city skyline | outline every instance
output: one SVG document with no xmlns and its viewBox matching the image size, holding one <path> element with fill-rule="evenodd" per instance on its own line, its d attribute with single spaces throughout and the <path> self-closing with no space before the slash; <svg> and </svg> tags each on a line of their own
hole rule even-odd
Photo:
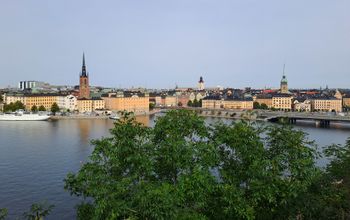
<svg viewBox="0 0 350 220">
<path fill-rule="evenodd" d="M 36 2 L 14 1 L 3 3 L 0 9 L 0 22 L 2 33 L 0 37 L 0 72 L 1 78 L 0 87 L 16 86 L 19 81 L 28 80 L 44 81 L 54 85 L 76 85 L 81 65 L 81 56 L 85 51 L 87 67 L 91 75 L 91 85 L 110 87 L 121 87 L 174 88 L 176 84 L 181 87 L 194 87 L 202 75 L 207 87 L 217 86 L 242 88 L 247 86 L 255 88 L 273 87 L 277 88 L 282 76 L 283 65 L 286 64 L 286 75 L 292 88 L 316 88 L 329 86 L 331 88 L 350 88 L 350 83 L 345 80 L 350 70 L 350 45 L 346 39 L 350 39 L 350 16 L 346 10 L 350 5 L 347 1 L 305 1 L 281 2 L 269 0 L 264 2 L 252 1 L 178 1 L 174 2 L 154 1 L 134 3 L 105 1 L 101 2 L 79 1 L 72 2 L 68 1 L 48 3 L 41 1 Z"/>
</svg>

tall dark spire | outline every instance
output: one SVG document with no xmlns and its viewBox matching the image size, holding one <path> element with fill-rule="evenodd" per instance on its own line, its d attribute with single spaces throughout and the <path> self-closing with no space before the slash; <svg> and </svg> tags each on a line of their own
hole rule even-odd
<svg viewBox="0 0 350 220">
<path fill-rule="evenodd" d="M 86 77 L 87 77 L 87 74 L 85 62 L 85 55 L 83 52 L 83 60 L 82 67 L 81 76 Z"/>
</svg>

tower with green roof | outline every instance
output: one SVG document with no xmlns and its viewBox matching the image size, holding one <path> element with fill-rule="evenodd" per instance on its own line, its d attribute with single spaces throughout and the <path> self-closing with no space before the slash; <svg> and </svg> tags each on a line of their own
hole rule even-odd
<svg viewBox="0 0 350 220">
<path fill-rule="evenodd" d="M 283 74 L 280 84 L 280 93 L 284 94 L 285 93 L 289 93 L 288 88 L 288 83 L 287 79 L 285 75 L 285 66 L 284 64 L 283 70 Z"/>
</svg>

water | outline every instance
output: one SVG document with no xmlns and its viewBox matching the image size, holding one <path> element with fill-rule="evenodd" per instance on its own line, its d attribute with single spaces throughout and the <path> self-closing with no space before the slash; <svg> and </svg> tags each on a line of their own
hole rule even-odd
<svg viewBox="0 0 350 220">
<path fill-rule="evenodd" d="M 25 211 L 29 210 L 31 204 L 45 200 L 49 203 L 55 205 L 55 207 L 50 215 L 47 219 L 75 219 L 75 205 L 79 203 L 79 199 L 70 195 L 68 192 L 63 189 L 64 184 L 63 180 L 68 172 L 74 172 L 78 171 L 81 164 L 85 162 L 92 151 L 90 140 L 108 135 L 108 130 L 114 126 L 111 120 L 94 119 L 96 120 L 64 120 L 48 122 L 0 122 L 0 208 L 8 208 L 9 212 L 9 219 L 13 219 L 19 216 Z M 307 123 L 298 123 L 296 127 L 308 132 L 310 139 L 314 140 L 321 146 L 325 146 L 333 143 L 344 144 L 346 139 L 350 136 L 350 125 L 335 124 L 332 129 L 315 128 L 313 124 Z M 142 117 L 138 119 L 144 123 L 149 125 L 153 125 L 153 117 L 148 123 L 148 118 Z M 216 119 L 208 118 L 206 122 L 213 123 Z"/>
</svg>

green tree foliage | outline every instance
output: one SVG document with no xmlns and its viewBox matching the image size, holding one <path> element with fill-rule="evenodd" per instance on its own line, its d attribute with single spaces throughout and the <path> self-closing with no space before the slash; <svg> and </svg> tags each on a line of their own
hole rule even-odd
<svg viewBox="0 0 350 220">
<path fill-rule="evenodd" d="M 53 114 L 55 115 L 57 111 L 58 113 L 59 111 L 59 107 L 56 102 L 54 102 L 51 107 L 51 109 L 50 109 Z"/>
<path fill-rule="evenodd" d="M 38 110 L 37 106 L 35 105 L 33 105 L 31 109 L 32 112 L 37 112 Z"/>
<path fill-rule="evenodd" d="M 268 109 L 268 106 L 264 103 L 260 104 L 259 102 L 253 102 L 253 108 L 256 109 L 264 109 L 264 110 Z"/>
<path fill-rule="evenodd" d="M 203 213 L 207 208 L 209 195 L 213 190 L 215 178 L 210 172 L 210 167 L 213 163 L 214 149 L 206 139 L 208 132 L 203 120 L 190 111 L 171 111 L 165 116 L 158 119 L 154 128 L 147 128 L 136 122 L 134 117 L 130 117 L 130 113 L 124 113 L 120 120 L 116 121 L 115 128 L 111 130 L 112 137 L 94 141 L 95 148 L 90 158 L 90 162 L 86 163 L 77 174 L 69 174 L 66 179 L 66 188 L 74 194 L 94 198 L 94 202 L 89 204 L 85 203 L 78 207 L 79 218 L 88 219 L 85 210 L 92 214 L 91 218 L 102 219 L 124 219 L 128 218 L 143 219 L 162 219 L 166 218 L 173 219 L 184 218 L 191 219 L 204 217 Z"/>
<path fill-rule="evenodd" d="M 199 104 L 197 99 L 195 98 L 193 102 L 193 106 L 192 104 L 193 107 L 198 107 Z"/>
<path fill-rule="evenodd" d="M 155 103 L 149 103 L 149 110 L 153 110 L 155 106 Z"/>
<path fill-rule="evenodd" d="M 307 210 L 304 211 L 305 215 L 304 214 L 305 219 L 350 219 L 350 144 L 350 140 L 349 138 L 344 146 L 338 145 L 331 145 L 324 150 L 324 154 L 329 157 L 330 161 L 325 170 L 314 183 L 313 186 L 305 196 L 299 199 L 304 200 L 304 204 L 305 209 L 310 209 L 313 211 Z"/>
<path fill-rule="evenodd" d="M 46 111 L 46 108 L 42 105 L 38 107 L 40 108 L 37 110 L 42 111 Z"/>
<path fill-rule="evenodd" d="M 268 107 L 265 103 L 263 103 L 260 105 L 261 109 L 266 109 L 264 110 L 268 109 Z"/>
<path fill-rule="evenodd" d="M 0 211 L 0 220 L 4 220 L 6 217 L 8 213 L 7 209 L 1 208 Z"/>
<path fill-rule="evenodd" d="M 315 148 L 312 142 L 307 141 L 305 134 L 303 132 L 294 130 L 289 127 L 269 127 L 265 130 L 260 130 L 247 123 L 243 122 L 232 125 L 220 125 L 216 127 L 214 134 L 215 141 L 219 147 L 221 165 L 219 171 L 222 181 L 219 192 L 220 197 L 217 204 L 212 204 L 218 209 L 213 213 L 220 213 L 220 217 L 226 219 L 277 219 L 288 218 L 295 219 L 299 211 L 298 209 L 291 211 L 290 206 L 296 207 L 297 197 L 307 191 L 317 173 L 314 161 L 316 154 Z M 262 131 L 266 137 L 261 139 Z"/>
<path fill-rule="evenodd" d="M 44 218 L 45 217 L 49 215 L 54 207 L 54 205 L 50 205 L 46 203 L 34 203 L 36 204 L 32 204 L 31 207 L 29 211 L 24 213 L 23 215 L 25 219 L 30 220 L 43 220 Z"/>
<path fill-rule="evenodd" d="M 308 141 L 306 134 L 287 126 L 276 126 L 261 128 L 246 122 L 237 122 L 230 125 L 218 124 L 214 126 L 206 126 L 203 119 L 191 111 L 181 110 L 179 111 L 170 111 L 164 116 L 157 119 L 154 128 L 143 127 L 130 113 L 124 112 L 111 131 L 111 137 L 93 141 L 95 148 L 89 160 L 76 174 L 70 173 L 65 180 L 65 188 L 75 195 L 92 198 L 79 205 L 77 213 L 79 219 L 247 219 L 295 219 L 304 216 L 312 217 L 316 215 L 308 201 L 312 201 L 316 194 L 310 193 L 323 175 L 321 171 L 315 167 L 316 149 L 313 142 Z"/>
<path fill-rule="evenodd" d="M 187 103 L 187 106 L 192 107 L 193 105 L 193 103 L 190 99 Z"/>
<path fill-rule="evenodd" d="M 21 109 L 24 110 L 25 108 L 24 104 L 22 102 L 18 101 L 15 102 L 15 103 L 5 104 L 4 107 L 4 112 L 14 112 Z"/>
<path fill-rule="evenodd" d="M 258 102 L 253 102 L 253 109 L 260 109 L 261 107 L 260 103 Z"/>
</svg>

